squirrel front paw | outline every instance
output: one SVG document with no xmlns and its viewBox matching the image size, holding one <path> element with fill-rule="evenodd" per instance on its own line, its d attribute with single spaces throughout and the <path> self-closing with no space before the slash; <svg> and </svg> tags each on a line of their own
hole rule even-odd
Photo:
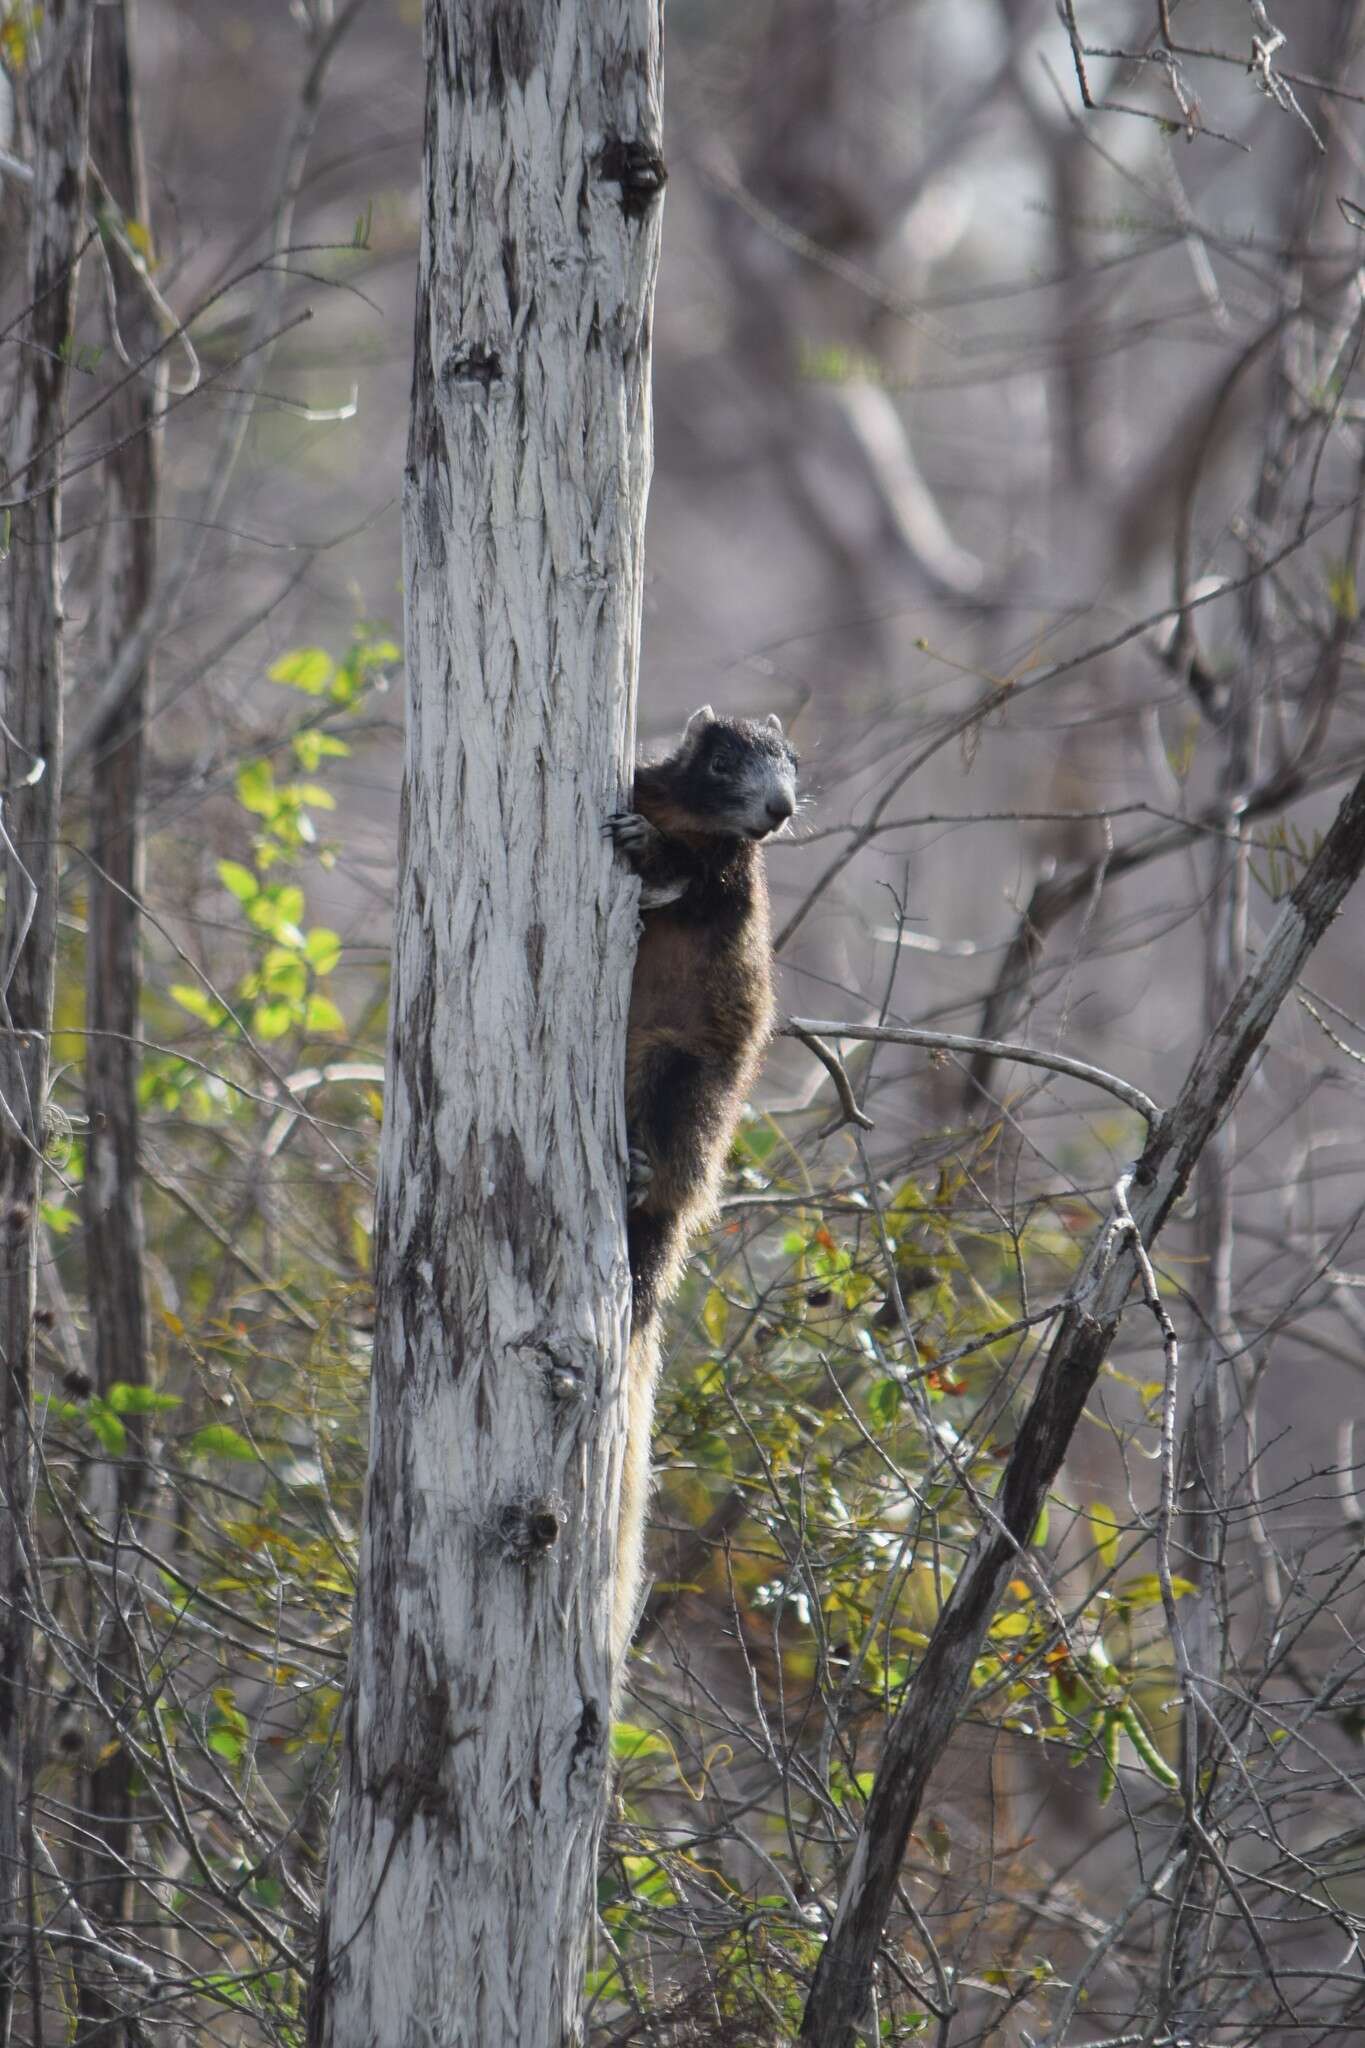
<svg viewBox="0 0 1365 2048">
<path fill-rule="evenodd" d="M 632 1210 L 641 1207 L 648 1197 L 654 1169 L 647 1155 L 637 1147 L 629 1147 L 627 1159 L 627 1209 Z"/>
<path fill-rule="evenodd" d="M 608 817 L 603 828 L 605 833 L 611 837 L 615 846 L 633 865 L 641 859 L 661 836 L 653 825 L 641 814 L 624 810 Z"/>
<path fill-rule="evenodd" d="M 614 814 L 606 820 L 603 828 L 634 873 L 641 878 L 639 909 L 643 912 L 663 907 L 677 901 L 688 887 L 686 876 L 668 878 L 660 869 L 667 866 L 658 859 L 665 838 L 652 823 L 641 814 L 627 811 Z"/>
</svg>

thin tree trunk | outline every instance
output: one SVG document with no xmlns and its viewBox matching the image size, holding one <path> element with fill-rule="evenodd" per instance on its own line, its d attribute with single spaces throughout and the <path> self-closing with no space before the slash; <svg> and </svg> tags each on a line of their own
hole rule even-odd
<svg viewBox="0 0 1365 2048">
<path fill-rule="evenodd" d="M 61 606 L 58 554 L 60 469 L 75 302 L 75 273 L 84 221 L 90 41 L 93 0 L 50 0 L 35 31 L 25 75 L 33 174 L 27 265 L 27 312 L 1 498 L 9 509 L 4 603 L 8 618 L 3 685 L 3 863 L 5 898 L 0 993 L 0 1398 L 4 1497 L 0 1505 L 0 1928 L 0 2045 L 11 2039 L 15 1993 L 27 1950 L 16 1930 L 28 1919 L 26 1805 L 30 1766 L 26 1743 L 31 1625 L 28 1592 L 35 1465 L 32 1390 L 37 1227 L 57 937 L 57 865 L 61 780 Z"/>
<path fill-rule="evenodd" d="M 650 464 L 648 381 L 651 300 L 658 246 L 661 21 L 657 0 L 428 0 L 425 192 L 405 508 L 408 722 L 385 1124 L 376 1222 L 377 1292 L 370 1465 L 341 1775 L 310 2015 L 317 2048 L 440 2041 L 443 2048 L 555 2048 L 576 2040 L 608 1750 L 615 1525 L 622 1462 L 628 1293 L 622 1210 L 624 1029 L 635 893 L 607 854 L 601 822 L 624 788 L 639 630 L 644 505 Z"/>
<path fill-rule="evenodd" d="M 87 1164 L 83 1190 L 87 1279 L 95 1385 L 104 1396 L 115 1383 L 146 1383 L 148 1344 L 138 1150 L 138 1037 L 141 987 L 139 908 L 142 884 L 144 731 L 149 674 L 144 666 L 120 708 L 95 737 L 95 774 L 91 777 L 87 938 Z M 158 446 L 152 423 L 162 398 L 162 379 L 150 374 L 116 389 L 101 417 L 101 432 L 113 446 L 105 461 L 93 667 L 103 677 L 150 600 L 156 573 Z M 107 0 L 97 10 L 92 63 L 91 155 L 113 209 L 137 230 L 150 228 L 131 56 L 134 0 Z M 118 1465 L 92 1465 L 92 1511 L 115 1547 L 112 1605 L 99 1651 L 102 1690 L 115 1711 L 123 1704 L 133 1668 L 125 1621 L 122 1537 L 134 1535 L 146 1488 L 146 1416 L 126 1414 L 127 1451 Z M 120 1746 L 90 1773 L 88 1828 L 104 1850 L 94 1850 L 83 1902 L 96 1919 L 116 1924 L 123 1916 L 134 1807 L 131 1756 Z M 122 354 L 135 362 L 152 353 L 157 325 L 148 293 L 114 223 L 104 234 L 112 278 L 112 313 Z M 108 2011 L 100 1980 L 87 1975 L 82 1985 L 82 2016 L 91 2023 Z M 105 1612 L 102 1601 L 91 1615 L 96 1627 Z"/>
</svg>

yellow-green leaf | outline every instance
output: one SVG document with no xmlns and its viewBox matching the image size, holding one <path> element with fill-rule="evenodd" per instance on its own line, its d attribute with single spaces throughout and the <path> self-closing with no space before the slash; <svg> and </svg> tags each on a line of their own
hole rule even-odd
<svg viewBox="0 0 1365 2048">
<path fill-rule="evenodd" d="M 289 1030 L 295 1014 L 295 1005 L 287 999 L 257 1004 L 252 1013 L 252 1030 L 255 1035 L 267 1041 L 272 1041 L 283 1037 Z"/>
<path fill-rule="evenodd" d="M 266 672 L 270 680 L 294 688 L 311 695 L 322 695 L 329 687 L 335 673 L 335 662 L 325 650 L 317 647 L 303 647 L 288 652 L 273 663 Z"/>
<path fill-rule="evenodd" d="M 344 1033 L 346 1028 L 344 1016 L 337 1006 L 323 995 L 314 992 L 307 1000 L 305 1021 L 307 1030 L 311 1033 Z"/>
<path fill-rule="evenodd" d="M 211 1026 L 216 1026 L 226 1017 L 227 1012 L 217 1000 L 198 987 L 190 985 L 177 984 L 170 987 L 169 992 L 172 999 L 184 1009 Z"/>
<path fill-rule="evenodd" d="M 1106 1570 L 1114 1569 L 1118 1560 L 1118 1521 L 1111 1508 L 1100 1501 L 1091 1505 L 1089 1519 L 1097 1550 Z"/>
<path fill-rule="evenodd" d="M 279 808 L 279 798 L 275 786 L 273 770 L 268 760 L 257 760 L 244 764 L 238 772 L 235 786 L 238 799 L 246 810 L 264 817 L 272 817 Z"/>
<path fill-rule="evenodd" d="M 246 904 L 259 894 L 261 885 L 256 873 L 239 863 L 227 860 L 218 862 L 217 871 L 221 882 L 239 902 Z"/>
<path fill-rule="evenodd" d="M 243 1461 L 254 1461 L 257 1455 L 248 1440 L 228 1424 L 212 1424 L 200 1429 L 190 1440 L 188 1448 L 191 1455 L 211 1455 Z"/>
<path fill-rule="evenodd" d="M 1132 1609 L 1139 1610 L 1160 1604 L 1162 1597 L 1160 1581 L 1155 1572 L 1135 1576 L 1122 1582 L 1115 1590 L 1115 1596 Z M 1176 1599 L 1195 1593 L 1195 1585 L 1187 1579 L 1173 1574 L 1171 1581 L 1172 1593 Z"/>
<path fill-rule="evenodd" d="M 311 929 L 307 934 L 304 945 L 305 956 L 317 974 L 324 975 L 331 973 L 337 964 L 341 951 L 341 939 L 336 932 L 324 927 L 319 926 Z"/>
</svg>

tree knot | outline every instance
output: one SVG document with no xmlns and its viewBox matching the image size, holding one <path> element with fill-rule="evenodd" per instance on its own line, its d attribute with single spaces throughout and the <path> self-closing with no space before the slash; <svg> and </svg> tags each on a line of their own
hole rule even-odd
<svg viewBox="0 0 1365 2048">
<path fill-rule="evenodd" d="M 507 1561 L 527 1562 L 547 1555 L 557 1543 L 566 1518 L 564 1501 L 552 1496 L 535 1496 L 514 1500 L 504 1505 L 497 1516 L 497 1542 Z"/>
<path fill-rule="evenodd" d="M 602 181 L 620 186 L 622 212 L 629 219 L 642 219 L 661 196 L 668 174 L 662 154 L 654 145 L 642 139 L 610 136 L 597 159 L 597 168 Z"/>
</svg>

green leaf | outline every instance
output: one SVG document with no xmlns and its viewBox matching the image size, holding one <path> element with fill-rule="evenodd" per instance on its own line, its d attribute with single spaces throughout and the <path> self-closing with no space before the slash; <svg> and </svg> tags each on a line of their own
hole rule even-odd
<svg viewBox="0 0 1365 2048">
<path fill-rule="evenodd" d="M 55 1237 L 63 1237 L 76 1228 L 78 1218 L 73 1210 L 65 1206 L 64 1202 L 43 1201 L 40 1206 L 40 1215 L 45 1228 Z"/>
<path fill-rule="evenodd" d="M 305 1027 L 311 1033 L 344 1033 L 346 1029 L 345 1018 L 337 1006 L 324 996 L 314 993 L 307 1000 L 305 1015 Z"/>
<path fill-rule="evenodd" d="M 190 1454 L 196 1456 L 215 1456 L 247 1462 L 255 1462 L 257 1454 L 249 1441 L 230 1425 L 218 1423 L 205 1426 L 194 1434 L 187 1447 Z"/>
<path fill-rule="evenodd" d="M 1123 1582 L 1115 1588 L 1115 1599 L 1121 1599 L 1130 1610 L 1138 1611 L 1160 1605 L 1162 1597 L 1159 1577 L 1154 1572 L 1136 1576 Z M 1189 1579 L 1173 1575 L 1171 1581 L 1172 1593 L 1176 1599 L 1192 1594 L 1196 1589 Z"/>
<path fill-rule="evenodd" d="M 330 811 L 336 809 L 336 800 L 333 794 L 322 785 L 310 783 L 289 785 L 289 792 L 299 803 Z"/>
<path fill-rule="evenodd" d="M 270 680 L 315 696 L 325 693 L 333 680 L 336 664 L 324 648 L 304 647 L 287 652 L 268 668 L 267 675 Z"/>
<path fill-rule="evenodd" d="M 279 999 L 257 1004 L 252 1013 L 252 1031 L 258 1037 L 267 1041 L 277 1040 L 285 1035 L 290 1029 L 295 1017 L 295 1005 L 291 1000 Z"/>
<path fill-rule="evenodd" d="M 1039 1515 L 1030 1539 L 1031 1545 L 1040 1546 L 1046 1543 L 1049 1529 L 1049 1507 L 1045 1504 Z"/>
<path fill-rule="evenodd" d="M 304 939 L 299 925 L 306 909 L 303 890 L 294 884 L 274 884 L 262 889 L 248 908 L 248 916 L 254 926 L 292 947 L 300 947 Z"/>
<path fill-rule="evenodd" d="M 233 1729 L 221 1725 L 209 1730 L 206 1739 L 208 1747 L 214 1752 L 235 1764 L 241 1761 L 245 1748 L 243 1737 Z"/>
<path fill-rule="evenodd" d="M 121 1455 L 126 1448 L 127 1434 L 123 1424 L 112 1410 L 102 1399 L 94 1398 L 88 1404 L 85 1418 L 92 1432 L 105 1450 L 112 1455 Z"/>
<path fill-rule="evenodd" d="M 341 954 L 342 944 L 340 937 L 336 932 L 325 927 L 317 926 L 308 931 L 304 944 L 304 954 L 318 975 L 329 975 L 336 966 Z"/>
<path fill-rule="evenodd" d="M 83 1420 L 85 1411 L 83 1403 L 67 1401 L 45 1392 L 38 1392 L 33 1398 L 46 1412 L 65 1422 Z"/>
<path fill-rule="evenodd" d="M 663 1737 L 629 1722 L 613 1722 L 610 1739 L 612 1755 L 620 1761 L 655 1755 L 672 1756 L 670 1745 Z"/>
<path fill-rule="evenodd" d="M 235 785 L 238 800 L 248 812 L 268 818 L 275 814 L 280 804 L 272 766 L 268 760 L 261 759 L 244 764 L 238 772 Z"/>
<path fill-rule="evenodd" d="M 308 970 L 304 961 L 284 946 L 270 948 L 263 962 L 261 973 L 262 986 L 268 996 L 297 1002 L 302 1000 L 308 988 Z"/>
<path fill-rule="evenodd" d="M 139 1414 L 173 1409 L 181 1405 L 181 1397 L 159 1392 L 149 1387 L 120 1381 L 111 1384 L 106 1398 L 110 1408 L 118 1414 Z"/>
<path fill-rule="evenodd" d="M 233 1727 L 243 1734 L 247 1732 L 248 1724 L 236 1701 L 235 1695 L 230 1687 L 213 1688 L 212 1697 L 219 1711 L 219 1717 L 228 1725 Z"/>
<path fill-rule="evenodd" d="M 217 870 L 220 880 L 239 902 L 248 905 L 260 892 L 261 885 L 256 873 L 240 864 L 226 859 L 217 863 Z"/>
<path fill-rule="evenodd" d="M 895 1423 L 902 1401 L 902 1388 L 894 1378 L 885 1378 L 872 1383 L 867 1394 L 867 1405 L 869 1416 L 874 1425 L 880 1428 L 889 1428 Z"/>
<path fill-rule="evenodd" d="M 713 1345 L 722 1346 L 729 1313 L 729 1304 L 720 1290 L 712 1288 L 708 1293 L 701 1311 L 702 1323 Z"/>
<path fill-rule="evenodd" d="M 1026 1637 L 1032 1632 L 1033 1624 L 1031 1616 L 1027 1612 L 1011 1611 L 998 1616 L 991 1625 L 989 1633 L 992 1638 L 1010 1640 Z"/>
<path fill-rule="evenodd" d="M 173 1000 L 190 1013 L 211 1026 L 218 1027 L 229 1014 L 213 996 L 196 986 L 177 984 L 171 986 L 169 993 Z"/>
<path fill-rule="evenodd" d="M 145 267 L 155 268 L 154 248 L 150 231 L 147 225 L 133 217 L 125 217 L 123 224 L 124 234 L 142 260 Z"/>
<path fill-rule="evenodd" d="M 347 742 L 319 730 L 311 728 L 294 734 L 291 741 L 292 749 L 300 767 L 310 773 L 315 773 L 324 758 L 348 756 L 351 750 Z"/>
<path fill-rule="evenodd" d="M 1102 1502 L 1093 1503 L 1089 1510 L 1089 1519 L 1097 1550 L 1104 1566 L 1108 1570 L 1114 1569 L 1118 1560 L 1118 1521 L 1112 1509 Z"/>
</svg>

